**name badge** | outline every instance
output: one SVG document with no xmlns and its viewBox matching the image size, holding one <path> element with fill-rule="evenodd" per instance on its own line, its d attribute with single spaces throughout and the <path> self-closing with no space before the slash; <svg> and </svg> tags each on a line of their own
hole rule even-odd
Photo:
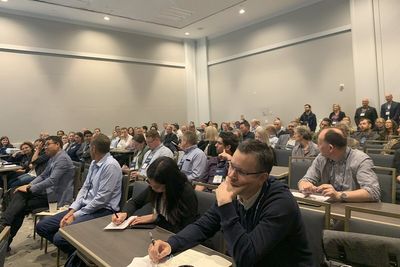
<svg viewBox="0 0 400 267">
<path fill-rule="evenodd" d="M 146 169 L 148 165 L 148 163 L 144 163 L 141 168 L 142 169 Z"/>
<path fill-rule="evenodd" d="M 365 116 L 365 113 L 361 113 L 360 116 Z"/>
<path fill-rule="evenodd" d="M 386 113 L 386 115 L 390 115 L 390 111 L 386 111 L 385 115 Z"/>
<path fill-rule="evenodd" d="M 213 183 L 216 184 L 220 184 L 222 182 L 223 176 L 219 175 L 215 175 L 213 179 Z"/>
</svg>

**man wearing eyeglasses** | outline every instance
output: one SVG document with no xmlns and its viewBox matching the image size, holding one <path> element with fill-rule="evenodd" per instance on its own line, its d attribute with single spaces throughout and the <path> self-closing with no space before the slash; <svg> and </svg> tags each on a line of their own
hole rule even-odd
<svg viewBox="0 0 400 267">
<path fill-rule="evenodd" d="M 11 226 L 11 235 L 9 241 L 9 245 L 13 238 L 21 226 L 26 213 L 36 209 L 48 207 L 48 202 L 57 202 L 59 207 L 72 203 L 73 197 L 73 190 L 74 166 L 71 159 L 62 148 L 63 144 L 61 138 L 57 136 L 50 136 L 46 138 L 45 151 L 50 158 L 44 171 L 29 184 L 21 186 L 15 189 L 13 194 L 10 202 L 4 213 L 0 216 L 0 233 L 6 225 Z"/>
<path fill-rule="evenodd" d="M 216 191 L 216 203 L 198 220 L 167 240 L 167 242 L 159 240 L 149 246 L 149 256 L 154 262 L 158 262 L 170 254 L 188 249 L 211 237 L 220 230 L 222 230 L 228 251 L 238 267 L 245 266 L 279 266 L 283 267 L 304 266 L 314 266 L 305 231 L 298 205 L 286 185 L 269 177 L 273 162 L 273 155 L 267 145 L 255 140 L 247 140 L 239 145 L 231 160 L 226 181 L 222 182 Z"/>
</svg>

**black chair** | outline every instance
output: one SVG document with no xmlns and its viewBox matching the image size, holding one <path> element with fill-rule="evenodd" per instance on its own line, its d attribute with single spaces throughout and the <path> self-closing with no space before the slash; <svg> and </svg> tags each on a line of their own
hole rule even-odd
<svg viewBox="0 0 400 267">
<path fill-rule="evenodd" d="M 322 238 L 324 229 L 329 229 L 330 223 L 330 204 L 326 202 L 321 202 L 310 199 L 305 198 L 301 198 L 295 197 L 299 204 L 300 209 L 303 221 L 306 229 L 307 237 L 309 241 L 311 250 L 313 252 L 314 266 L 321 266 L 325 261 Z M 316 209 L 315 210 L 315 206 L 318 206 L 322 208 L 322 210 Z M 310 205 L 314 207 L 312 209 Z"/>
<path fill-rule="evenodd" d="M 389 237 L 400 238 L 400 224 L 396 223 L 386 223 L 382 220 L 372 220 L 372 216 L 371 219 L 363 219 L 356 215 L 352 217 L 353 212 L 368 214 L 375 216 L 397 219 L 400 223 L 400 214 L 396 212 L 388 212 L 359 207 L 349 205 L 345 207 L 345 217 L 344 230 L 347 232 L 351 232 L 367 234 Z"/>
<path fill-rule="evenodd" d="M 386 167 L 392 167 L 394 156 L 393 154 L 382 154 L 368 153 L 368 155 L 373 161 L 375 166 Z"/>
<path fill-rule="evenodd" d="M 274 150 L 275 154 L 276 165 L 279 166 L 283 166 L 288 167 L 289 165 L 289 157 L 291 156 L 292 152 L 291 150 L 277 149 Z"/>
<path fill-rule="evenodd" d="M 132 198 L 134 198 L 139 195 L 146 190 L 149 186 L 147 182 L 143 181 L 136 181 L 133 183 Z M 134 215 L 140 216 L 149 214 L 153 212 L 153 208 L 151 204 L 149 203 L 147 204 L 135 212 Z"/>
<path fill-rule="evenodd" d="M 129 180 L 130 180 L 129 176 L 125 175 L 122 177 L 121 192 L 121 197 L 119 205 L 121 211 L 123 207 L 124 206 L 128 199 L 128 192 Z"/>
<path fill-rule="evenodd" d="M 289 188 L 294 189 L 298 189 L 297 185 L 300 179 L 302 179 L 315 158 L 313 157 L 289 157 L 289 175 L 288 182 Z"/>
<path fill-rule="evenodd" d="M 0 234 L 0 267 L 3 267 L 4 265 L 6 255 L 8 247 L 8 243 L 10 235 L 10 226 L 6 226 L 2 231 Z"/>
<path fill-rule="evenodd" d="M 380 236 L 356 233 L 338 231 L 328 230 L 324 230 L 323 238 L 324 248 L 328 261 L 335 263 L 335 265 L 331 264 L 330 266 L 347 266 L 345 264 L 352 266 L 379 267 L 388 266 L 400 266 L 400 239 Z"/>
<path fill-rule="evenodd" d="M 198 214 L 201 216 L 206 213 L 211 206 L 216 202 L 216 197 L 214 193 L 205 192 L 201 191 L 196 191 L 196 195 L 198 200 Z M 224 240 L 222 231 L 218 231 L 213 237 L 209 239 L 202 243 L 203 245 L 220 252 L 225 254 L 226 250 L 225 242 Z"/>
<path fill-rule="evenodd" d="M 378 178 L 379 183 L 381 191 L 381 200 L 382 202 L 391 203 L 395 203 L 396 201 L 396 169 L 392 168 L 374 166 L 374 170 Z"/>
<path fill-rule="evenodd" d="M 74 199 L 76 198 L 83 184 L 82 185 L 81 178 L 81 166 L 75 166 L 74 183 L 73 181 L 74 186 L 73 191 L 73 195 Z"/>
</svg>

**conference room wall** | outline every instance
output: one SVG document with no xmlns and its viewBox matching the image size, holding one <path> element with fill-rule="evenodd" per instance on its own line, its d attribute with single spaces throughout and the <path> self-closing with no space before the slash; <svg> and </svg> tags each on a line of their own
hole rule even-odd
<svg viewBox="0 0 400 267">
<path fill-rule="evenodd" d="M 1 135 L 9 135 L 14 143 L 35 138 L 44 130 L 54 134 L 57 129 L 72 130 L 80 130 L 85 127 L 91 129 L 98 126 L 109 135 L 114 125 L 129 126 L 141 126 L 152 122 L 175 121 L 182 122 L 186 121 L 186 100 L 184 50 L 182 42 L 133 34 L 105 30 L 58 22 L 0 14 L 0 21 L 0 69 L 2 109 L 0 119 Z"/>
<path fill-rule="evenodd" d="M 339 103 L 344 111 L 353 116 L 355 99 L 350 18 L 350 9 L 348 0 L 323 1 L 265 21 L 231 33 L 209 40 L 208 52 L 209 58 L 209 81 L 211 118 L 217 122 L 225 119 L 236 120 L 243 114 L 247 119 L 258 118 L 271 123 L 274 117 L 279 116 L 285 123 L 301 115 L 303 111 L 303 104 L 310 103 L 319 120 L 329 115 L 332 110 L 332 103 Z M 344 90 L 340 90 L 340 84 L 344 84 Z"/>
</svg>

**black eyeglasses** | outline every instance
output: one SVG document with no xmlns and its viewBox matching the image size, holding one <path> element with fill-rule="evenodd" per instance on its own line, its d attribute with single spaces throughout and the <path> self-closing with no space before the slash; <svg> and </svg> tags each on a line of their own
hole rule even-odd
<svg viewBox="0 0 400 267">
<path fill-rule="evenodd" d="M 243 170 L 242 170 L 235 166 L 230 162 L 229 163 L 228 162 L 229 166 L 228 172 L 231 173 L 234 171 L 235 171 L 237 175 L 242 176 L 256 175 L 266 173 L 268 172 L 264 170 L 263 171 L 253 172 L 247 172 Z"/>
</svg>

